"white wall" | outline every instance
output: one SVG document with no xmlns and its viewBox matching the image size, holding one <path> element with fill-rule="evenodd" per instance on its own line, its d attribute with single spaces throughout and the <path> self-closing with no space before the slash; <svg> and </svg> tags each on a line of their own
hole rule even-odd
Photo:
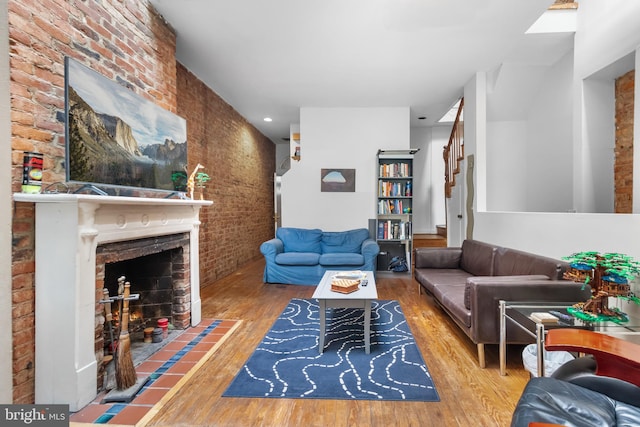
<svg viewBox="0 0 640 427">
<path fill-rule="evenodd" d="M 640 31 L 638 31 L 638 22 L 640 22 L 640 2 L 624 0 L 580 0 L 577 27 L 575 39 L 575 78 L 581 80 L 604 68 L 633 51 L 640 45 Z"/>
<path fill-rule="evenodd" d="M 276 170 L 276 174 L 281 175 L 285 173 L 290 167 L 290 165 L 294 160 L 291 159 L 290 152 L 290 143 L 280 143 L 275 145 Z"/>
<path fill-rule="evenodd" d="M 444 174 L 443 149 L 447 145 L 451 131 L 451 126 L 434 126 L 436 127 L 411 128 L 411 147 L 421 149 L 415 155 L 413 206 L 414 213 L 413 218 L 413 234 L 431 234 L 436 233 L 436 226 L 446 224 L 444 194 Z"/>
<path fill-rule="evenodd" d="M 590 213 L 614 213 L 614 171 L 615 123 L 614 118 L 615 104 L 614 79 L 607 80 L 592 78 L 582 81 L 582 121 L 583 125 L 579 142 L 581 155 L 579 164 L 575 167 L 582 172 L 576 187 L 581 197 L 576 211 Z"/>
<path fill-rule="evenodd" d="M 527 158 L 527 140 L 522 136 L 526 134 L 527 125 L 525 121 L 511 121 L 507 122 L 487 122 L 487 211 L 525 211 L 527 204 L 527 170 L 530 163 Z"/>
<path fill-rule="evenodd" d="M 530 102 L 529 112 L 527 116 L 526 153 L 524 160 L 527 165 L 527 178 L 525 211 L 534 212 L 566 212 L 573 209 L 572 191 L 573 187 L 573 164 L 572 157 L 573 151 L 572 128 L 572 98 L 573 50 L 546 70 L 542 80 L 544 84 L 537 87 L 536 94 Z"/>
<path fill-rule="evenodd" d="M 292 163 L 290 170 L 282 176 L 282 225 L 287 227 L 318 228 L 329 231 L 339 231 L 357 228 L 367 228 L 369 219 L 375 218 L 377 181 L 376 168 L 376 156 L 378 149 L 410 149 L 410 113 L 408 108 L 318 108 L 305 107 L 300 109 L 301 161 Z M 356 169 L 356 192 L 320 192 L 321 170 L 324 168 Z"/>
<path fill-rule="evenodd" d="M 640 43 L 640 32 L 637 27 L 640 17 L 640 2 L 631 2 L 623 0 L 609 0 L 605 2 L 594 0 L 585 0 L 580 2 L 575 40 L 575 55 L 573 85 L 573 104 L 574 158 L 581 160 L 575 164 L 574 177 L 574 196 L 576 209 L 580 212 L 602 212 L 612 201 L 597 192 L 597 186 L 611 185 L 612 177 L 597 175 L 597 170 L 604 161 L 602 156 L 612 157 L 606 150 L 612 146 L 613 112 L 611 105 L 613 79 L 617 75 L 604 72 L 628 56 L 634 61 L 633 56 Z M 636 103 L 635 118 L 639 117 L 638 113 L 640 106 Z M 636 88 L 639 84 L 640 76 L 636 72 Z M 602 79 L 602 74 L 611 80 Z M 633 145 L 638 149 L 638 143 Z M 634 174 L 635 181 L 638 174 Z"/>
<path fill-rule="evenodd" d="M 618 214 L 490 212 L 483 208 L 483 200 L 478 200 L 475 216 L 474 238 L 558 258 L 579 251 L 622 252 L 640 260 L 640 214 L 622 215 Z M 584 121 L 583 108 L 582 77 L 587 77 L 607 65 L 603 58 L 613 61 L 635 51 L 640 44 L 640 32 L 637 25 L 640 19 L 640 2 L 629 2 L 618 0 L 603 2 L 583 0 L 580 5 L 577 27 L 574 69 L 574 76 L 580 81 L 574 82 L 573 89 L 581 91 L 573 94 L 572 101 L 575 146 L 581 145 L 583 139 L 582 126 Z M 467 132 L 473 135 L 482 135 L 481 123 L 482 119 L 481 103 L 475 103 L 475 109 L 465 108 L 465 134 L 472 122 L 469 116 L 473 115 L 473 120 L 478 122 L 476 129 Z M 479 73 L 465 87 L 465 102 L 483 95 L 477 83 L 482 80 Z M 476 138 L 473 144 L 464 144 L 468 154 L 473 150 L 481 152 L 483 145 L 481 138 Z M 484 179 L 480 164 L 476 167 L 476 186 L 481 186 Z M 481 156 L 477 156 L 477 163 L 488 163 Z M 580 170 L 575 177 L 581 177 L 584 171 Z M 478 198 L 486 198 L 479 190 Z M 573 158 L 582 151 L 575 150 Z M 637 112 L 640 105 L 636 105 Z"/>
<path fill-rule="evenodd" d="M 557 258 L 581 251 L 621 252 L 640 260 L 640 242 L 632 236 L 640 235 L 640 216 L 634 215 L 567 213 L 489 212 L 477 212 L 476 220 L 475 238 L 497 244 L 507 246 Z"/>
<path fill-rule="evenodd" d="M 10 127 L 9 53 L 8 46 L 7 0 L 0 0 L 0 101 L 0 143 L 0 158 L 2 162 L 0 168 L 0 229 L 0 278 L 0 324 L 4 325 L 4 331 L 0 336 L 0 403 L 13 403 L 12 372 L 12 337 L 10 325 L 12 325 L 12 312 L 11 249 L 12 198 L 11 193 L 11 150 Z"/>
<path fill-rule="evenodd" d="M 572 133 L 572 100 L 573 52 L 570 52 L 553 64 L 542 66 L 538 64 L 504 64 L 499 71 L 491 73 L 487 98 L 487 210 L 494 211 L 565 212 L 573 209 L 572 188 L 573 184 L 572 165 L 573 144 Z"/>
</svg>

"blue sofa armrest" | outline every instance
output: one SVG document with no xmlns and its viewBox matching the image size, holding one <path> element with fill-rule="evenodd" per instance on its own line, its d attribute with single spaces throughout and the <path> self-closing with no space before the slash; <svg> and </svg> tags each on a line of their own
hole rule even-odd
<svg viewBox="0 0 640 427">
<path fill-rule="evenodd" d="M 378 244 L 375 240 L 371 239 L 366 239 L 362 244 L 361 248 L 361 252 L 365 259 L 366 260 L 375 259 L 380 252 L 380 248 Z"/>
<path fill-rule="evenodd" d="M 277 238 L 273 238 L 273 239 L 263 242 L 260 247 L 261 252 L 265 257 L 266 261 L 275 261 L 275 257 L 280 253 L 284 253 L 284 245 L 282 241 Z"/>
</svg>

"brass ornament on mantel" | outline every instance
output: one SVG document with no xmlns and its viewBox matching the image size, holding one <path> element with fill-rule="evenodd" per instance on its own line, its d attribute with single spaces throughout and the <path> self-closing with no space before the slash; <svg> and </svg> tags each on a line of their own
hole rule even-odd
<svg viewBox="0 0 640 427">
<path fill-rule="evenodd" d="M 194 199 L 194 189 L 197 187 L 200 191 L 200 200 L 204 199 L 203 194 L 206 182 L 210 181 L 211 179 L 208 174 L 199 171 L 205 167 L 202 164 L 198 163 L 190 175 L 187 181 L 187 188 L 189 195 L 192 200 Z"/>
</svg>

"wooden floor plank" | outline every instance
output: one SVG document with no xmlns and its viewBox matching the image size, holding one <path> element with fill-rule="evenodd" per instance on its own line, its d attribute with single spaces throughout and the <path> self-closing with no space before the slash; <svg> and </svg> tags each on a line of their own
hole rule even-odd
<svg viewBox="0 0 640 427">
<path fill-rule="evenodd" d="M 523 369 L 521 359 L 522 346 L 509 346 L 507 364 L 508 376 L 499 376 L 497 346 L 486 346 L 487 369 L 478 368 L 476 347 L 426 294 L 418 295 L 418 283 L 408 274 L 382 273 L 376 280 L 380 299 L 398 299 L 432 376 L 441 400 L 437 402 L 390 402 L 331 400 L 226 398 L 220 397 L 291 298 L 310 298 L 315 288 L 308 286 L 263 284 L 262 280 L 263 260 L 255 260 L 232 275 L 202 288 L 202 317 L 243 320 L 240 326 L 218 351 L 190 378 L 147 426 L 354 426 L 508 426 L 516 403 L 529 377 L 528 372 Z"/>
</svg>

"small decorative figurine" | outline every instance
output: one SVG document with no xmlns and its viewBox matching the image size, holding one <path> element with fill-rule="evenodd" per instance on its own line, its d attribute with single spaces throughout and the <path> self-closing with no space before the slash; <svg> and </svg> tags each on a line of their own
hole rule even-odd
<svg viewBox="0 0 640 427">
<path fill-rule="evenodd" d="M 204 166 L 199 163 L 198 163 L 191 174 L 190 175 L 187 181 L 187 188 L 189 192 L 190 196 L 190 197 L 193 201 L 194 192 L 194 188 L 196 180 L 196 176 L 198 172 L 200 169 L 204 169 Z"/>
<path fill-rule="evenodd" d="M 205 183 L 209 181 L 211 179 L 208 174 L 207 174 L 203 172 L 200 172 L 196 174 L 195 179 L 196 183 L 196 187 L 200 189 L 200 198 L 203 199 L 203 192 L 205 187 Z"/>
</svg>

